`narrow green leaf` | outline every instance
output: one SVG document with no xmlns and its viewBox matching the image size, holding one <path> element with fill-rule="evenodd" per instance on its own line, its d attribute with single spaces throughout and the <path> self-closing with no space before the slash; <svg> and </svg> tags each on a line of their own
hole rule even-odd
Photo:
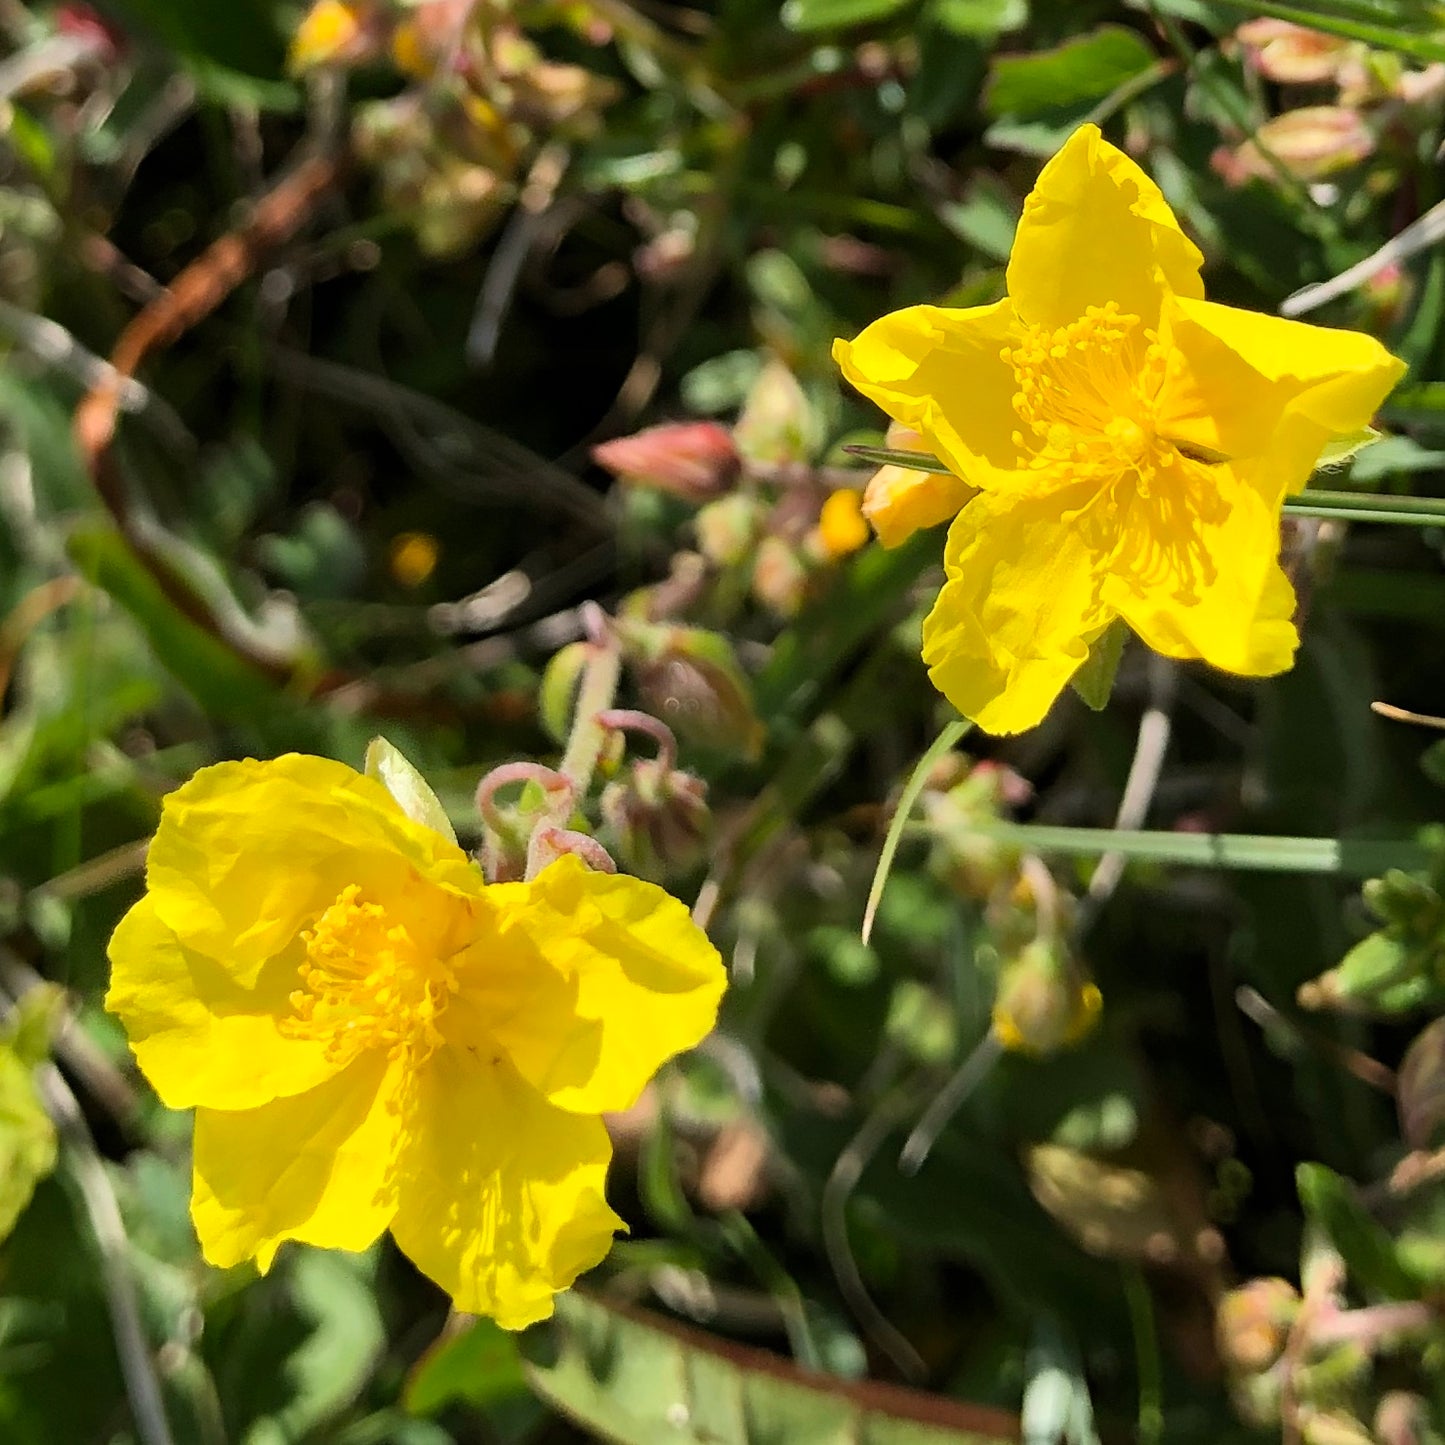
<svg viewBox="0 0 1445 1445">
<path fill-rule="evenodd" d="M 917 763 L 904 788 L 889 827 L 870 888 L 861 928 L 861 938 L 865 944 L 869 941 L 878 906 L 881 900 L 905 825 L 933 768 L 971 729 L 972 723 L 964 718 L 948 723 Z"/>
<path fill-rule="evenodd" d="M 1364 1210 L 1351 1183 L 1322 1164 L 1305 1162 L 1296 1169 L 1296 1185 L 1307 1217 L 1319 1224 L 1344 1259 L 1356 1287 L 1391 1298 L 1408 1299 L 1418 1296 L 1417 1284 L 1398 1262 L 1390 1235 Z"/>
<path fill-rule="evenodd" d="M 980 835 L 1035 852 L 1090 857 L 1112 852 L 1157 863 L 1233 870 L 1316 873 L 1365 878 L 1377 876 L 1391 868 L 1421 868 L 1429 860 L 1425 849 L 1412 840 L 1372 840 L 1096 829 L 999 822 L 979 826 Z"/>
<path fill-rule="evenodd" d="M 573 1291 L 559 1298 L 553 1320 L 522 1335 L 521 1345 L 531 1386 L 542 1399 L 597 1438 L 623 1445 L 926 1445 L 985 1445 L 1018 1438 L 1018 1419 L 1001 1411 L 890 1385 L 847 1381 L 799 1368 L 780 1356 L 743 1346 Z"/>
<path fill-rule="evenodd" d="M 279 695 L 268 679 L 215 637 L 180 612 L 116 530 L 107 526 L 88 523 L 70 534 L 67 548 L 78 569 L 90 582 L 112 596 L 139 624 L 160 663 L 209 711 L 220 716 L 257 716 L 275 706 Z"/>
<path fill-rule="evenodd" d="M 1437 34 L 1417 33 L 1390 26 L 1350 18 L 1311 6 L 1275 3 L 1270 0 L 1219 0 L 1219 2 L 1252 15 L 1270 17 L 1361 42 L 1376 48 L 1389 49 L 1427 61 L 1445 60 L 1445 42 Z"/>
</svg>

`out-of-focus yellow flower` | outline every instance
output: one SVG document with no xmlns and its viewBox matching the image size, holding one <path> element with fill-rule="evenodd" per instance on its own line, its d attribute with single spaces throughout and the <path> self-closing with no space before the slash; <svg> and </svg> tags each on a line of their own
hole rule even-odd
<svg viewBox="0 0 1445 1445">
<path fill-rule="evenodd" d="M 291 755 L 206 767 L 166 800 L 147 862 L 147 893 L 122 920 L 111 942 L 112 980 L 106 1006 L 122 1019 L 141 1068 L 169 1107 L 196 1109 L 192 1216 L 207 1260 L 223 1268 L 253 1258 L 264 1271 L 285 1239 L 359 1251 L 389 1228 L 403 1252 L 453 1296 L 457 1306 L 517 1329 L 550 1314 L 553 1296 L 605 1255 L 619 1221 L 603 1198 L 610 1143 L 600 1113 L 630 1107 L 663 1060 L 699 1041 L 712 1026 L 725 978 L 718 955 L 681 905 L 650 883 L 592 872 L 568 854 L 531 881 L 489 885 L 454 841 L 412 820 L 381 784 L 333 760 Z"/>
<path fill-rule="evenodd" d="M 1280 510 L 1286 495 L 1303 488 L 1328 441 L 1362 428 L 1405 368 L 1371 337 L 1239 310 L 1203 300 L 1200 253 L 1181 230 L 1159 190 L 1137 165 L 1087 124 L 1049 161 L 1025 205 L 1008 270 L 1008 296 L 996 304 L 960 310 L 921 305 L 888 315 L 834 350 L 848 380 L 921 438 L 960 477 L 980 490 L 952 523 L 946 551 L 947 580 L 924 627 L 924 657 L 936 686 L 967 716 L 992 733 L 1015 733 L 1038 723 L 1109 624 L 1120 616 L 1155 650 L 1250 676 L 1287 670 L 1297 645 L 1293 589 L 1278 564 Z"/>
<path fill-rule="evenodd" d="M 872 525 L 884 547 L 897 547 L 917 530 L 938 525 L 955 517 L 976 490 L 959 477 L 919 471 L 895 465 L 884 465 L 877 470 L 866 486 L 862 504 L 862 513 Z M 903 450 L 922 450 L 924 443 L 918 431 L 894 421 L 888 428 L 886 443 L 888 447 Z"/>
<path fill-rule="evenodd" d="M 424 532 L 404 532 L 394 537 L 389 550 L 389 563 L 392 574 L 399 584 L 408 588 L 415 588 L 424 584 L 434 573 L 440 554 L 440 546 L 436 537 Z"/>
<path fill-rule="evenodd" d="M 288 67 L 296 75 L 319 65 L 351 63 L 373 48 L 369 5 L 338 0 L 316 0 L 301 22 L 293 37 L 288 55 Z"/>
<path fill-rule="evenodd" d="M 836 560 L 851 554 L 866 544 L 869 538 L 869 527 L 862 514 L 860 493 L 850 488 L 844 488 L 831 492 L 822 504 L 817 531 L 818 543 L 823 554 L 830 560 Z"/>
</svg>

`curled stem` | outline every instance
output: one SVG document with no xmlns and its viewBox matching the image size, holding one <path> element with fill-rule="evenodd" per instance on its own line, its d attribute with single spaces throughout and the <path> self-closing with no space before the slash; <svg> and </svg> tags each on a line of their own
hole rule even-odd
<svg viewBox="0 0 1445 1445">
<path fill-rule="evenodd" d="M 670 774 L 675 768 L 677 761 L 677 743 L 673 731 L 659 719 L 650 714 L 638 710 L 610 708 L 596 714 L 596 721 L 603 729 L 641 733 L 655 740 L 658 749 L 656 760 L 664 774 Z"/>
</svg>

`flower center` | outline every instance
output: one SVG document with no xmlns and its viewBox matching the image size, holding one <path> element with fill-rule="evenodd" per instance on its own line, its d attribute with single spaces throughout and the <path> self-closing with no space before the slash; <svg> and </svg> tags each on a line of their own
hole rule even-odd
<svg viewBox="0 0 1445 1445">
<path fill-rule="evenodd" d="M 444 961 L 421 952 L 407 928 L 379 904 L 362 901 L 357 885 L 348 885 L 302 937 L 307 950 L 300 968 L 301 986 L 289 996 L 294 1012 L 285 1029 L 294 1037 L 308 1037 L 323 1043 L 329 1057 L 348 1059 L 370 1048 L 384 1048 L 392 1059 L 406 1052 L 421 1063 L 442 1041 L 437 1025 L 457 982 Z"/>
<path fill-rule="evenodd" d="M 1060 327 L 1024 326 L 1016 343 L 1001 351 L 1015 375 L 1014 409 L 1024 426 L 1011 438 L 1049 490 L 1081 483 L 1106 486 L 1129 474 L 1139 495 L 1147 498 L 1160 472 L 1171 468 L 1177 460 L 1176 448 L 1158 434 L 1158 395 L 1166 374 L 1168 356 L 1156 333 L 1112 302 L 1088 308 L 1080 319 Z"/>
</svg>

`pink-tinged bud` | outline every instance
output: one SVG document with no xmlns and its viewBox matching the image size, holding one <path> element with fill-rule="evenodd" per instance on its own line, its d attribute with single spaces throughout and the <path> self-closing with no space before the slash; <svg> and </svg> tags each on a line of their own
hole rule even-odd
<svg viewBox="0 0 1445 1445">
<path fill-rule="evenodd" d="M 1343 63 L 1356 48 L 1354 42 L 1288 22 L 1269 18 L 1259 18 L 1239 26 L 1234 33 L 1255 68 L 1268 79 L 1283 84 L 1320 84 L 1335 80 Z"/>
<path fill-rule="evenodd" d="M 1375 138 L 1357 111 L 1339 106 L 1313 106 L 1290 111 L 1269 121 L 1257 131 L 1257 137 L 1232 150 L 1216 151 L 1210 162 L 1229 184 L 1238 185 L 1251 178 L 1269 180 L 1277 176 L 1276 162 L 1304 182 L 1320 180 L 1363 161 L 1374 152 Z"/>
<path fill-rule="evenodd" d="M 1428 1024 L 1407 1049 L 1397 1076 L 1397 1099 L 1402 1132 L 1405 1141 L 1412 1149 L 1425 1150 L 1436 1144 L 1445 1125 L 1445 1017 Z"/>
<path fill-rule="evenodd" d="M 1300 1309 L 1300 1298 L 1294 1286 L 1281 1277 L 1257 1278 L 1225 1295 L 1220 1302 L 1216 1316 L 1216 1334 L 1222 1357 L 1234 1371 L 1245 1374 L 1256 1374 L 1269 1369 L 1278 1359 L 1284 1348 L 1290 1328 Z"/>
<path fill-rule="evenodd" d="M 1421 1396 L 1400 1390 L 1391 1390 L 1382 1396 L 1376 1410 L 1373 1437 L 1377 1445 L 1426 1445 L 1427 1441 L 1438 1438 L 1432 1429 L 1428 1404 Z"/>
<path fill-rule="evenodd" d="M 753 758 L 760 751 L 765 732 L 754 710 L 751 687 L 727 638 L 706 630 L 650 623 L 629 617 L 617 617 L 616 624 L 625 659 L 648 710 L 685 739 L 705 747 Z"/>
<path fill-rule="evenodd" d="M 67 3 L 59 6 L 54 13 L 54 22 L 57 32 L 88 44 L 101 62 L 109 62 L 119 58 L 127 48 L 126 36 L 90 6 L 82 3 Z"/>
<path fill-rule="evenodd" d="M 797 545 L 780 536 L 766 536 L 758 547 L 752 577 L 752 593 L 760 603 L 779 616 L 789 618 L 797 614 L 805 600 L 812 574 Z"/>
<path fill-rule="evenodd" d="M 634 761 L 625 775 L 604 787 L 600 802 L 601 812 L 629 869 L 657 882 L 673 874 L 687 872 L 702 861 L 711 827 L 705 782 L 689 773 L 667 767 L 663 760 L 645 759 Z"/>
<path fill-rule="evenodd" d="M 597 445 L 592 450 L 593 459 L 626 484 L 653 488 L 693 503 L 704 503 L 729 491 L 739 472 L 739 457 L 730 431 L 716 422 L 666 423 Z"/>
</svg>

